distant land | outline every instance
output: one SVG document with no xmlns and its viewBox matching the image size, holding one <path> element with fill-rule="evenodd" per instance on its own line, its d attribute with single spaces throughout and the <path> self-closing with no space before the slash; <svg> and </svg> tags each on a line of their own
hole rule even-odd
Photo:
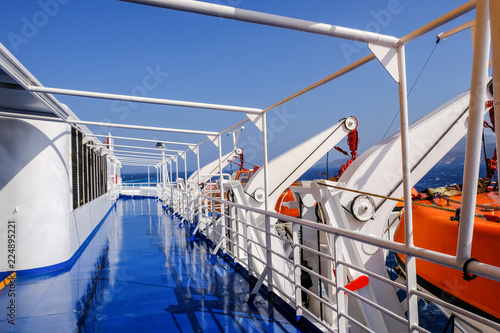
<svg viewBox="0 0 500 333">
<path fill-rule="evenodd" d="M 437 164 L 449 164 L 454 163 L 463 164 L 465 160 L 466 137 L 463 137 Z M 495 148 L 495 136 L 489 135 L 485 135 L 486 155 L 487 153 L 488 158 L 492 158 Z M 337 169 L 342 165 L 346 163 L 349 158 L 346 156 L 342 158 L 329 161 L 328 165 L 330 170 L 334 168 Z M 322 162 L 324 163 L 319 163 L 314 166 L 313 165 L 313 169 L 322 169 L 326 171 L 326 162 Z M 484 154 L 482 148 L 481 158 L 481 162 L 484 162 Z"/>
<path fill-rule="evenodd" d="M 444 156 L 438 164 L 448 164 L 455 163 L 464 164 L 465 160 L 466 137 L 465 137 L 459 141 L 455 147 L 451 149 L 449 153 Z M 485 135 L 484 139 L 485 143 L 487 157 L 490 158 L 493 156 L 495 148 L 495 136 L 489 135 Z M 484 153 L 482 149 L 481 156 L 481 162 L 484 162 Z"/>
</svg>

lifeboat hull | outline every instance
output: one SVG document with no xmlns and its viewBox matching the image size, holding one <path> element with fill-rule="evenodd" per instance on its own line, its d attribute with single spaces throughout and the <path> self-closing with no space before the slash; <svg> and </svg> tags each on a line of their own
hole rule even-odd
<svg viewBox="0 0 500 333">
<path fill-rule="evenodd" d="M 463 272 L 450 268 L 445 267 L 423 260 L 416 260 L 418 284 L 424 289 L 445 301 L 497 322 L 500 322 L 500 282 L 479 277 L 467 282 L 463 277 Z M 451 255 L 456 255 L 458 231 L 458 222 L 450 219 L 455 216 L 455 212 L 413 205 L 413 213 L 414 244 L 416 246 Z M 498 210 L 485 212 L 478 209 L 477 213 L 482 215 L 487 214 L 490 220 L 489 222 L 479 217 L 475 217 L 471 257 L 476 259 L 480 262 L 496 266 L 500 266 L 500 223 L 491 221 L 493 214 L 498 214 Z M 495 196 L 487 192 L 478 196 L 478 204 L 486 204 L 498 201 L 498 191 Z M 394 239 L 399 242 L 404 243 L 404 215 L 395 233 Z M 448 202 L 432 202 L 449 208 L 456 208 L 460 205 Z M 404 270 L 405 259 L 404 255 L 396 254 L 397 261 Z M 449 198 L 460 202 L 461 196 Z"/>
</svg>

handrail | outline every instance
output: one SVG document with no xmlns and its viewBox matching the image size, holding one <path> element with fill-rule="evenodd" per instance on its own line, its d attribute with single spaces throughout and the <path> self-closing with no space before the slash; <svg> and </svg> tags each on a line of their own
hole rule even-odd
<svg viewBox="0 0 500 333">
<path fill-rule="evenodd" d="M 242 210 L 246 214 L 250 212 L 286 221 L 294 226 L 300 226 L 314 229 L 328 234 L 346 238 L 400 253 L 462 271 L 462 266 L 456 264 L 456 257 L 413 246 L 408 246 L 392 241 L 319 223 L 247 206 L 219 198 L 199 194 L 198 197 L 210 200 L 214 208 L 215 201 L 228 207 L 229 215 L 222 213 L 223 219 L 213 220 L 212 231 L 216 231 L 216 223 L 222 223 L 225 218 L 238 224 L 243 225 L 245 229 L 251 228 L 268 235 L 266 229 L 247 224 L 240 217 L 231 217 L 231 212 Z M 227 251 L 242 263 L 246 263 L 244 267 L 250 272 L 252 268 L 251 262 L 257 262 L 263 265 L 285 280 L 295 285 L 296 290 L 295 297 L 299 297 L 298 293 L 303 291 L 313 299 L 330 308 L 333 307 L 322 298 L 302 286 L 300 281 L 295 281 L 288 276 L 267 263 L 268 258 L 256 256 L 249 247 L 251 243 L 264 249 L 269 245 L 259 243 L 243 235 L 240 229 L 234 230 L 231 222 L 226 227 L 230 236 L 220 235 L 227 240 L 228 248 L 235 250 Z M 310 273 L 313 277 L 322 281 L 328 285 L 334 283 L 338 291 L 345 292 L 391 317 L 417 331 L 425 332 L 426 330 L 378 304 L 358 294 L 347 289 L 341 285 L 337 286 L 335 280 L 331 280 L 293 260 L 289 260 L 273 250 L 268 248 L 274 258 L 287 262 L 300 271 Z M 293 248 L 297 247 L 310 252 L 322 258 L 369 276 L 379 281 L 393 286 L 397 288 L 406 288 L 406 286 L 373 273 L 340 259 L 335 260 L 332 256 L 320 252 L 303 244 L 298 243 L 296 239 L 289 239 L 273 234 L 271 236 L 281 241 L 290 243 Z M 500 268 L 493 266 L 472 261 L 467 269 L 471 273 L 500 282 Z M 500 325 L 462 309 L 459 310 L 461 314 L 495 328 L 500 329 Z M 296 302 L 295 308 L 298 314 L 303 313 L 314 316 L 312 312 L 305 308 L 301 304 Z M 420 297 L 433 301 L 437 298 L 433 296 L 421 293 L 412 289 L 413 293 Z M 343 317 L 350 322 L 357 325 L 362 323 L 356 322 L 355 318 L 339 312 L 338 315 Z M 328 331 L 332 329 L 317 316 L 314 321 L 325 326 Z M 440 305 L 454 310 L 458 308 L 441 300 Z M 278 285 L 273 285 L 274 290 L 284 292 Z M 237 257 L 238 251 L 242 251 L 243 259 Z M 290 300 L 291 295 L 285 294 L 285 298 Z M 370 331 L 367 327 L 363 325 L 363 329 Z M 261 274 L 260 278 L 266 276 Z"/>
<path fill-rule="evenodd" d="M 275 212 L 267 211 L 212 197 L 200 195 L 202 197 L 209 198 L 215 201 L 220 202 L 226 205 L 230 205 L 260 214 L 265 215 L 279 219 L 285 220 L 332 234 L 336 234 L 354 240 L 363 242 L 367 244 L 376 246 L 403 254 L 412 256 L 461 271 L 464 267 L 456 262 L 454 256 L 448 255 L 438 252 L 414 246 L 408 247 L 403 244 L 379 238 L 375 236 L 364 234 L 310 221 L 304 220 L 286 215 L 280 214 Z M 468 266 L 468 271 L 476 275 L 491 279 L 496 281 L 500 281 L 500 268 L 486 264 L 477 262 L 471 262 Z"/>
</svg>

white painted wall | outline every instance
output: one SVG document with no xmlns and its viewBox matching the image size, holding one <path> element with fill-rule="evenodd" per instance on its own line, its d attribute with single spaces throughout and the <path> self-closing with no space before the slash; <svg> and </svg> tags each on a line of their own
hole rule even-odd
<svg viewBox="0 0 500 333">
<path fill-rule="evenodd" d="M 70 126 L 63 123 L 0 117 L 0 272 L 13 270 L 8 266 L 7 245 L 7 222 L 12 219 L 16 220 L 16 262 L 15 270 L 23 270 L 48 266 L 67 261 L 75 252 L 105 215 L 111 206 L 113 201 L 110 195 L 106 194 L 82 207 L 73 211 L 72 206 L 71 167 L 71 133 Z"/>
</svg>

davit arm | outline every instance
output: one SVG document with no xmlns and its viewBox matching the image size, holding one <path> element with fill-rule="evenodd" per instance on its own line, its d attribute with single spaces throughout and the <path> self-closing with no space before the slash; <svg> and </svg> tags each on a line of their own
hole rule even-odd
<svg viewBox="0 0 500 333">
<path fill-rule="evenodd" d="M 341 140 L 352 130 L 357 127 L 357 120 L 353 117 L 349 117 L 341 120 L 336 124 L 279 156 L 275 158 L 268 163 L 268 191 L 269 195 L 268 199 L 269 207 L 274 207 L 282 192 L 285 190 L 296 180 L 316 163 Z M 260 168 L 253 176 L 247 184 L 245 190 L 248 196 L 248 203 L 254 207 L 262 208 L 264 201 L 264 168 Z"/>
</svg>

